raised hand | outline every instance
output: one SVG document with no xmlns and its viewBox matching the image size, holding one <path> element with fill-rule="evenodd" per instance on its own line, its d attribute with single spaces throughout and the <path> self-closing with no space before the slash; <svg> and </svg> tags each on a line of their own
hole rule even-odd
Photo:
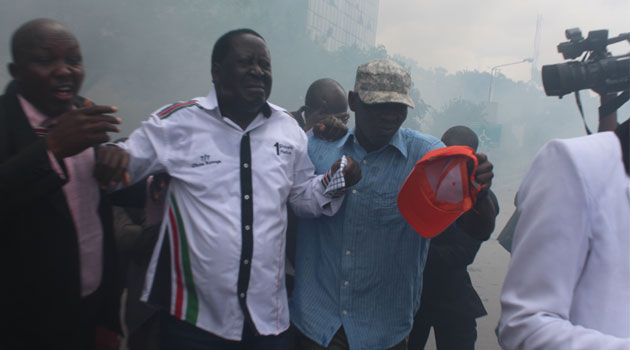
<svg viewBox="0 0 630 350">
<path fill-rule="evenodd" d="M 478 160 L 478 164 L 477 171 L 475 176 L 475 180 L 481 185 L 481 190 L 480 195 L 485 196 L 487 192 L 491 186 L 494 175 L 493 170 L 493 165 L 488 159 L 487 155 L 483 153 L 475 153 Z"/>
<path fill-rule="evenodd" d="M 331 116 L 321 119 L 318 123 L 313 126 L 313 132 L 314 136 L 323 139 L 330 141 L 334 141 L 339 139 L 345 135 L 348 131 L 347 127 L 340 119 L 335 116 Z"/>
<path fill-rule="evenodd" d="M 95 105 L 89 107 L 74 109 L 63 114 L 57 118 L 57 122 L 48 134 L 45 139 L 48 148 L 57 158 L 61 159 L 75 155 L 90 147 L 109 141 L 110 139 L 106 132 L 118 132 L 121 130 L 115 125 L 121 123 L 121 119 L 107 114 L 116 112 L 118 108 L 111 106 L 101 106 Z"/>
</svg>

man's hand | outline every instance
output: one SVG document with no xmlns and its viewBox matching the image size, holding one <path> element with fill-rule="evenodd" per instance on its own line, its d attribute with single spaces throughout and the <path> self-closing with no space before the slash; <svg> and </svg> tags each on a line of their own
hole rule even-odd
<svg viewBox="0 0 630 350">
<path fill-rule="evenodd" d="M 102 146 L 97 149 L 94 175 L 102 188 L 106 188 L 110 186 L 115 186 L 122 181 L 125 186 L 130 185 L 130 178 L 127 170 L 130 158 L 128 153 L 120 147 L 108 145 L 109 146 Z"/>
<path fill-rule="evenodd" d="M 168 185 L 170 181 L 170 175 L 166 173 L 160 173 L 153 176 L 153 179 L 149 187 L 150 195 L 153 202 L 158 204 L 161 202 L 162 192 Z"/>
<path fill-rule="evenodd" d="M 347 127 L 341 120 L 334 116 L 328 116 L 317 123 L 313 127 L 313 132 L 314 136 L 329 141 L 335 141 L 339 139 L 345 135 L 348 131 Z"/>
<path fill-rule="evenodd" d="M 350 156 L 346 156 L 347 163 L 343 170 L 343 174 L 345 183 L 347 189 L 348 188 L 358 183 L 362 176 L 361 173 L 361 169 L 358 163 Z M 342 159 L 338 159 L 331 167 L 331 172 L 332 174 L 336 173 L 340 166 L 341 160 Z"/>
<path fill-rule="evenodd" d="M 487 158 L 486 154 L 482 153 L 474 153 L 478 160 L 478 164 L 477 171 L 475 176 L 475 180 L 481 185 L 481 189 L 480 193 L 477 197 L 484 197 L 492 184 L 492 180 L 494 176 L 493 169 L 493 165 Z"/>
<path fill-rule="evenodd" d="M 96 105 L 88 107 L 75 109 L 65 113 L 58 117 L 57 122 L 45 139 L 48 149 L 59 159 L 61 159 L 75 155 L 90 147 L 109 141 L 109 137 L 106 132 L 118 132 L 121 130 L 115 125 L 121 123 L 121 119 L 107 114 L 116 112 L 118 108 L 111 106 L 101 106 Z"/>
<path fill-rule="evenodd" d="M 617 115 L 617 111 L 614 111 L 609 114 L 599 118 L 598 128 L 598 132 L 613 131 L 618 127 Z M 593 89 L 593 91 L 597 92 L 600 96 L 600 107 L 608 103 L 613 100 L 617 97 L 617 93 L 606 93 L 597 91 Z"/>
<path fill-rule="evenodd" d="M 495 207 L 496 198 L 493 194 L 489 196 L 493 177 L 494 176 L 492 163 L 488 159 L 486 155 L 482 153 L 475 153 L 478 160 L 478 165 L 475 180 L 481 186 L 481 190 L 477 195 L 476 201 L 472 209 L 460 216 L 457 221 L 458 225 L 473 238 L 483 241 L 487 240 L 494 230 L 496 217 L 498 212 L 498 207 Z M 491 197 L 495 198 L 492 201 Z M 472 162 L 469 164 L 472 166 Z"/>
</svg>

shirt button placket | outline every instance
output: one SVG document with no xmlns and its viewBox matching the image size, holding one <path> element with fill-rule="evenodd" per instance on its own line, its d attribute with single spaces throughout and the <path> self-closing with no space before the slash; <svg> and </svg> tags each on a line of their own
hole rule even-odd
<svg viewBox="0 0 630 350">
<path fill-rule="evenodd" d="M 252 229 L 253 221 L 253 189 L 251 163 L 252 158 L 249 133 L 245 133 L 241 140 L 240 160 L 241 166 L 240 173 L 241 195 L 242 193 L 241 208 L 241 258 L 242 264 L 239 269 L 239 274 L 237 282 L 237 292 L 240 306 L 245 317 L 245 321 L 251 324 L 253 322 L 246 303 L 251 271 L 251 262 L 254 242 Z"/>
<path fill-rule="evenodd" d="M 348 306 L 352 297 L 351 293 L 351 289 L 349 287 L 349 280 L 345 279 L 349 276 L 352 269 L 352 265 L 350 261 L 351 257 L 351 252 L 349 249 L 345 249 L 342 258 L 342 268 L 341 273 L 342 277 L 346 277 L 342 280 L 341 286 L 340 297 L 340 305 L 342 309 L 342 314 L 347 317 L 349 313 Z"/>
</svg>

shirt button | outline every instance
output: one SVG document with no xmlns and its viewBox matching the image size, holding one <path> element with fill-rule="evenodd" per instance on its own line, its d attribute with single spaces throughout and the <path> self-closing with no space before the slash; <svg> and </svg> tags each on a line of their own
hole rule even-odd
<svg viewBox="0 0 630 350">
<path fill-rule="evenodd" d="M 355 190 L 354 188 L 352 191 L 353 194 L 356 194 L 357 192 L 356 188 Z"/>
<path fill-rule="evenodd" d="M 243 264 L 248 265 L 249 264 L 249 260 L 248 259 L 244 259 L 243 262 Z"/>
<path fill-rule="evenodd" d="M 345 254 L 348 255 L 350 255 L 351 254 L 350 250 L 346 250 Z"/>
<path fill-rule="evenodd" d="M 246 194 L 245 196 L 244 194 L 244 199 L 247 200 L 249 200 L 250 196 Z"/>
<path fill-rule="evenodd" d="M 348 314 L 348 311 L 347 310 L 343 310 L 343 314 L 346 315 Z"/>
<path fill-rule="evenodd" d="M 239 294 L 240 298 L 245 298 L 245 293 L 241 293 Z"/>
<path fill-rule="evenodd" d="M 247 225 L 244 227 L 246 231 L 248 231 L 252 228 L 248 225 Z"/>
<path fill-rule="evenodd" d="M 244 168 L 248 168 L 249 166 L 249 164 L 248 163 L 244 163 L 243 166 Z"/>
<path fill-rule="evenodd" d="M 367 160 L 363 160 L 362 162 L 363 164 L 367 164 Z"/>
<path fill-rule="evenodd" d="M 344 284 L 344 286 L 348 286 L 349 285 L 349 281 L 345 281 Z"/>
</svg>

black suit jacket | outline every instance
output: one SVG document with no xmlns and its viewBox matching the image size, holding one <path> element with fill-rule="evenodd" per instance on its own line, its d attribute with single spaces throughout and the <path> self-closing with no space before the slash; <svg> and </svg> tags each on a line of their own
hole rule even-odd
<svg viewBox="0 0 630 350">
<path fill-rule="evenodd" d="M 80 322 L 80 276 L 77 234 L 62 188 L 66 181 L 59 177 L 50 165 L 45 141 L 35 135 L 20 105 L 12 85 L 0 99 L 0 222 L 2 226 L 2 242 L 0 254 L 0 275 L 4 280 L 0 307 L 3 316 L 0 326 L 0 348 L 73 348 Z M 103 248 L 103 271 L 101 284 L 98 291 L 106 301 L 107 307 L 99 311 L 101 324 L 115 331 L 119 331 L 119 305 L 120 291 L 116 274 L 116 257 L 112 226 L 112 215 L 107 195 L 101 193 L 99 212 L 104 231 Z"/>
<path fill-rule="evenodd" d="M 487 313 L 479 296 L 473 287 L 467 268 L 468 265 L 472 264 L 481 245 L 482 241 L 473 238 L 454 223 L 442 233 L 431 240 L 423 277 L 423 287 L 421 303 L 419 312 L 425 317 L 436 320 L 443 319 L 471 318 L 473 319 L 486 315 Z M 499 206 L 495 195 L 490 191 L 490 195 L 498 214 Z"/>
</svg>

